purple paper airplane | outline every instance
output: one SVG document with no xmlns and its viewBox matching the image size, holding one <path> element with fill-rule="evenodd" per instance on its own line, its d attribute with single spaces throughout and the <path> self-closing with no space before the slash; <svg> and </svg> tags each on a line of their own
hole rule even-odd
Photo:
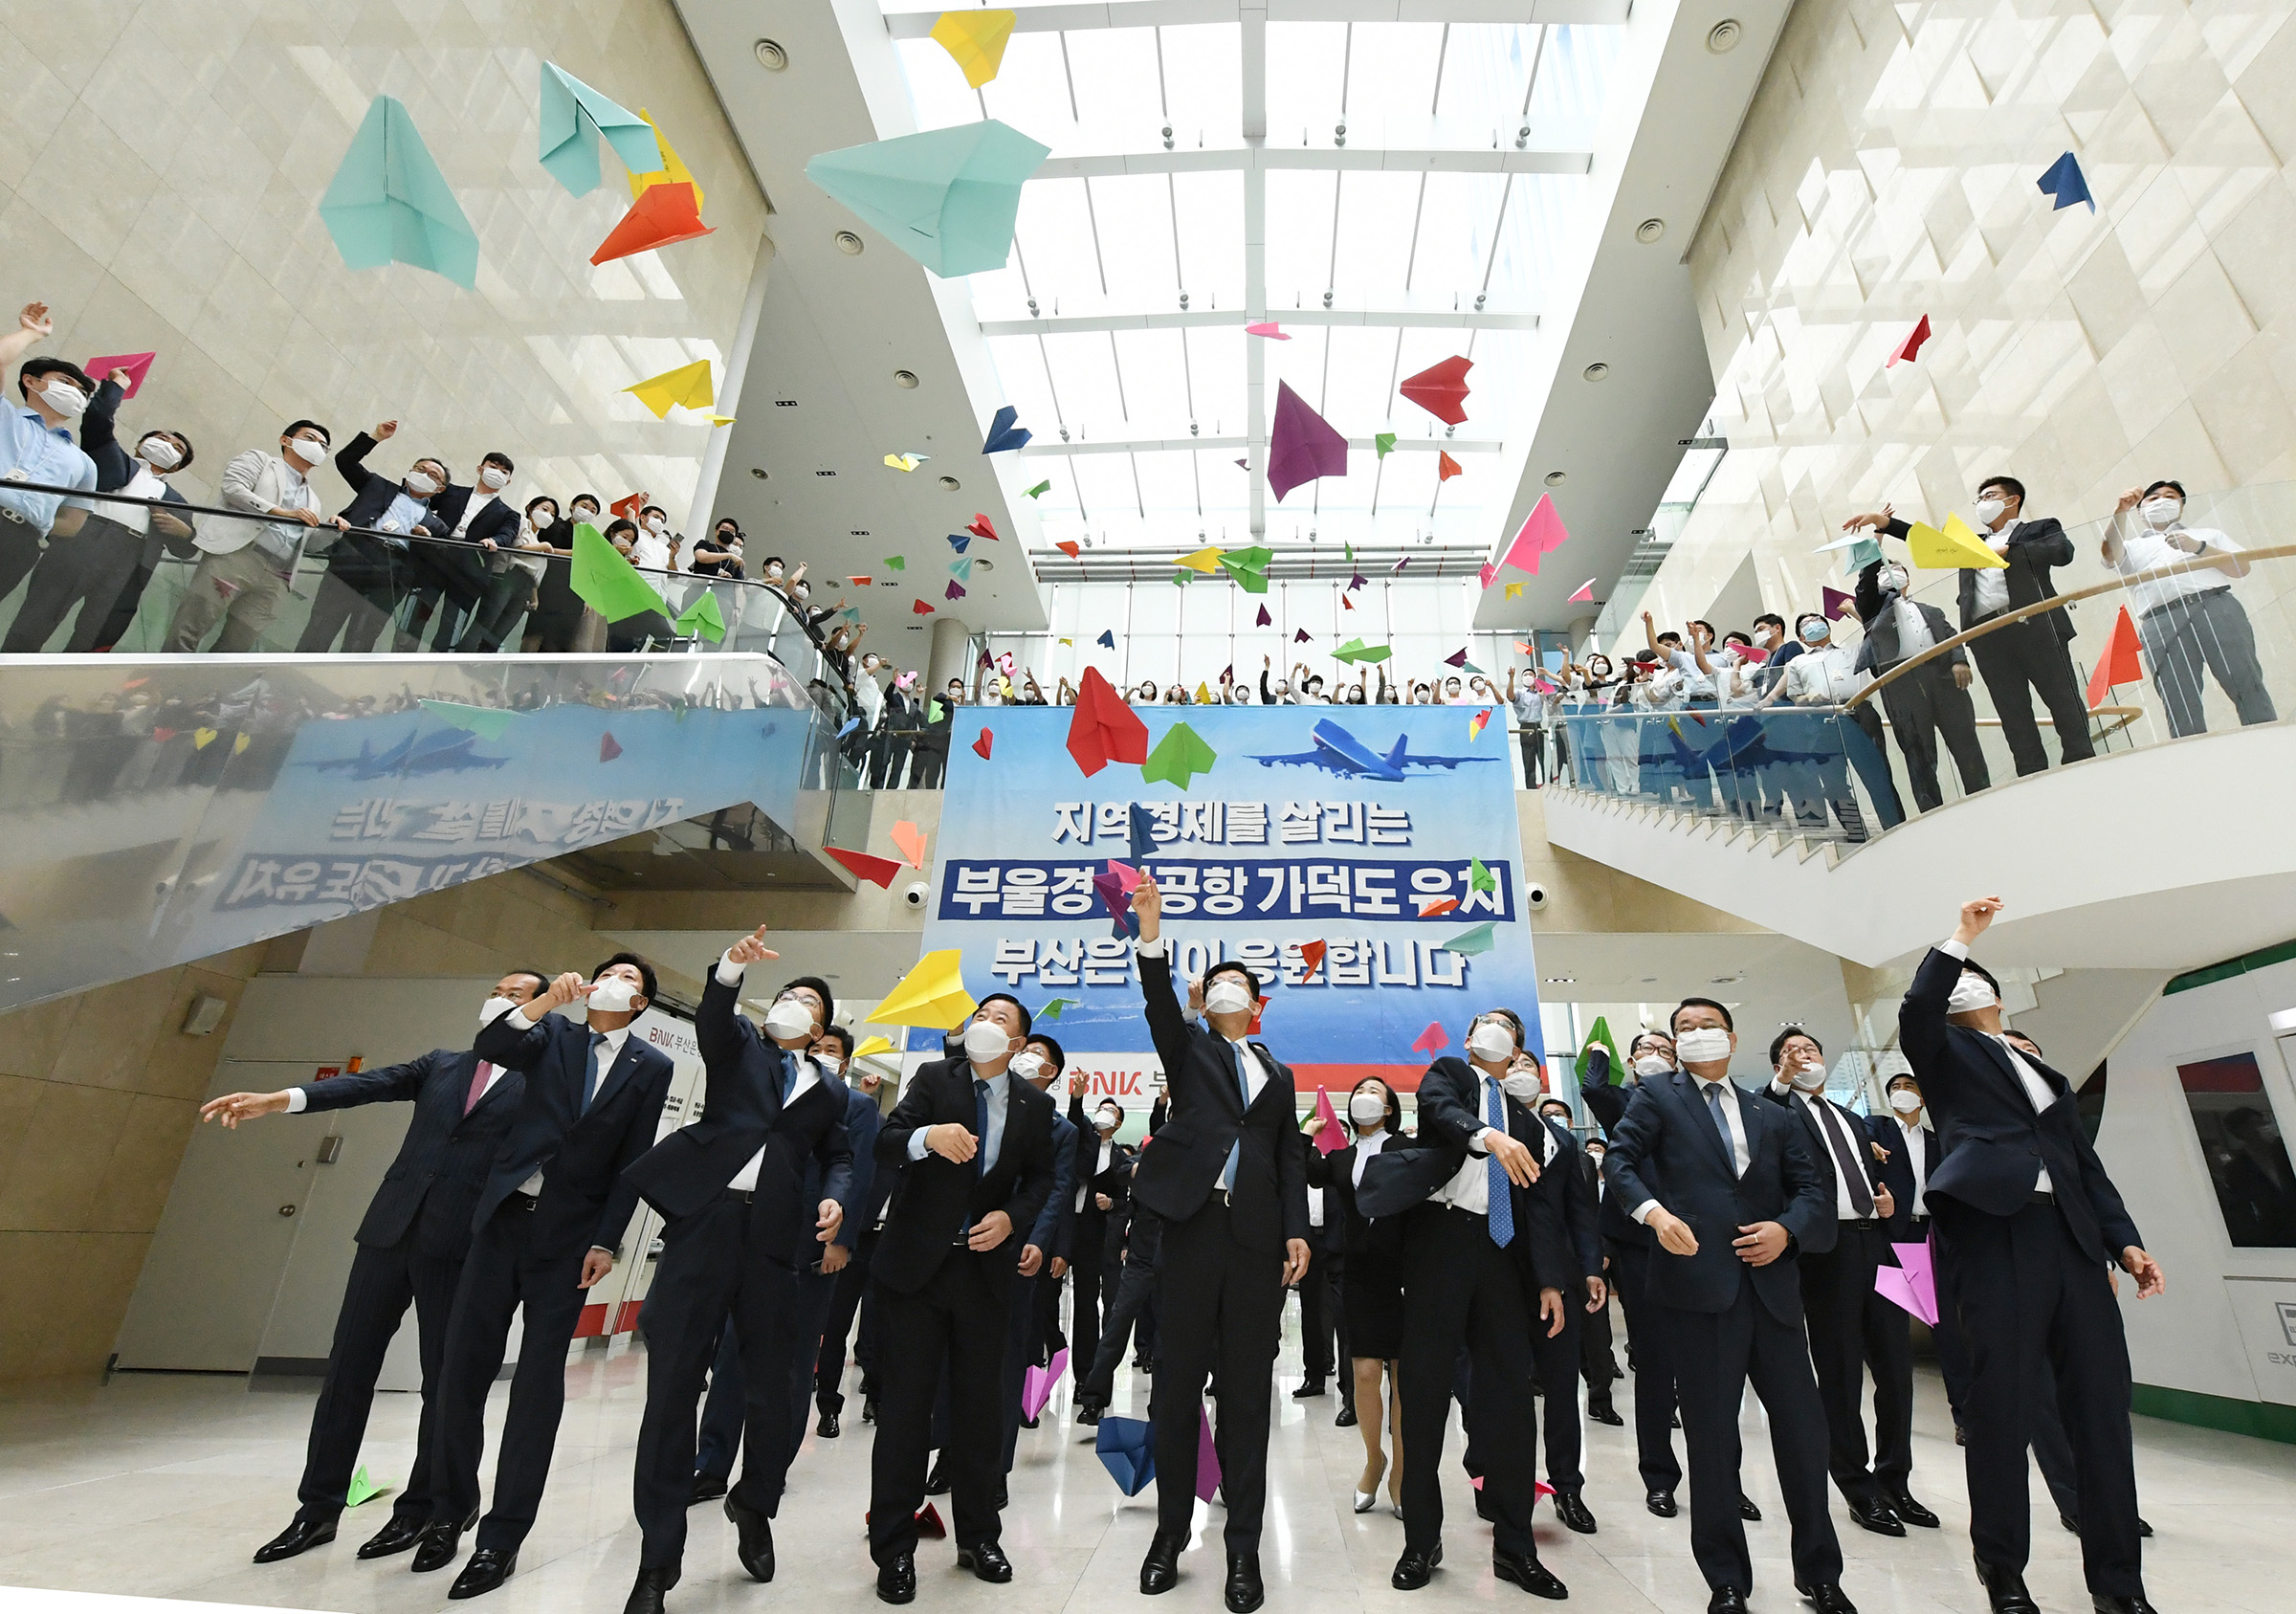
<svg viewBox="0 0 2296 1614">
<path fill-rule="evenodd" d="M 1346 475 L 1347 441 L 1285 384 L 1280 382 L 1268 453 L 1267 472 L 1269 485 L 1279 501 L 1292 490 L 1307 481 L 1325 476 Z"/>
</svg>

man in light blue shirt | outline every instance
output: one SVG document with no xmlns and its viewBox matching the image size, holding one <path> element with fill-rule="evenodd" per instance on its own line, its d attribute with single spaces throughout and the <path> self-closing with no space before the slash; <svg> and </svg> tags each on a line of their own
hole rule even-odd
<svg viewBox="0 0 2296 1614">
<path fill-rule="evenodd" d="M 47 539 L 69 539 L 77 533 L 91 505 L 59 493 L 39 493 L 8 484 L 31 483 L 93 493 L 98 485 L 95 462 L 74 443 L 70 429 L 93 398 L 97 385 L 70 362 L 49 357 L 22 359 L 25 350 L 53 333 L 47 305 L 33 301 L 19 312 L 17 329 L 0 338 L 0 373 L 14 365 L 24 408 L 0 410 L 0 599 L 11 593 L 37 562 Z"/>
</svg>

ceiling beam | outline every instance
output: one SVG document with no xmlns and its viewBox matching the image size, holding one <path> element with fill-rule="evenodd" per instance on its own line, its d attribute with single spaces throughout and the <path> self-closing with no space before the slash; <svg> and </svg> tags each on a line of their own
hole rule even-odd
<svg viewBox="0 0 2296 1614">
<path fill-rule="evenodd" d="M 985 336 L 1038 336 L 1062 333 L 1225 327 L 1237 327 L 1253 319 L 1250 314 L 1207 310 L 982 321 L 979 327 Z M 1539 315 L 1415 311 L 1316 309 L 1273 310 L 1272 319 L 1291 326 L 1354 326 L 1379 328 L 1424 328 L 1474 330 L 1536 330 L 1540 324 Z"/>
<path fill-rule="evenodd" d="M 1252 7 L 1271 22 L 1409 22 L 1475 24 L 1625 24 L 1632 0 L 1270 0 L 1266 7 Z M 1026 33 L 1216 24 L 1236 21 L 1247 7 L 1234 0 L 1109 0 L 1103 4 L 1017 5 L 1015 32 Z M 938 4 L 927 10 L 889 12 L 884 19 L 894 39 L 926 37 L 945 7 Z"/>
<path fill-rule="evenodd" d="M 1256 446 L 1243 435 L 1163 439 L 1118 438 L 1102 441 L 1056 442 L 1038 437 L 1015 452 L 1026 457 L 1194 451 L 1245 451 Z M 1501 441 L 1404 438 L 1399 436 L 1390 453 L 1420 453 L 1445 451 L 1456 454 L 1501 453 L 1505 446 Z M 1378 447 L 1372 437 L 1348 438 L 1349 449 L 1375 453 Z"/>
<path fill-rule="evenodd" d="M 1592 152 L 1576 140 L 1567 145 L 1519 149 L 1505 148 L 1415 149 L 1320 147 L 1267 147 L 1132 152 L 1049 158 L 1031 175 L 1032 179 L 1230 171 L 1251 168 L 1327 171 L 1512 173 L 1584 175 L 1592 169 Z M 1582 125 L 1570 132 L 1582 135 L 1588 132 Z"/>
</svg>

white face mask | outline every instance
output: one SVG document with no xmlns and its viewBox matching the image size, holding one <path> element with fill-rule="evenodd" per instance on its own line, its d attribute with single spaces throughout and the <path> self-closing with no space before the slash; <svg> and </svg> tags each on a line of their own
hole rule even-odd
<svg viewBox="0 0 2296 1614">
<path fill-rule="evenodd" d="M 1826 1080 L 1826 1072 L 1823 1066 L 1797 1066 L 1789 1073 L 1790 1082 L 1795 1089 L 1804 1092 L 1817 1092 L 1824 1087 Z"/>
<path fill-rule="evenodd" d="M 480 484 L 491 491 L 497 491 L 506 485 L 510 478 L 510 473 L 500 467 L 490 465 L 482 470 L 480 476 Z"/>
<path fill-rule="evenodd" d="M 1289 694 L 1289 686 L 1288 681 L 1278 680 L 1270 686 L 1274 695 L 1281 696 Z"/>
<path fill-rule="evenodd" d="M 1982 526 L 1990 527 L 2000 519 L 2005 509 L 2005 500 L 1998 498 L 1981 498 L 1976 503 L 1974 511 L 1977 523 Z"/>
<path fill-rule="evenodd" d="M 780 579 L 784 573 L 784 567 L 779 562 L 768 564 L 766 570 L 766 576 L 770 579 Z"/>
<path fill-rule="evenodd" d="M 1024 1051 L 1013 1058 L 1009 1067 L 1012 1072 L 1024 1080 L 1032 1081 L 1045 1072 L 1046 1062 L 1042 1056 L 1032 1051 Z"/>
<path fill-rule="evenodd" d="M 88 395 L 71 383 L 59 380 L 40 388 L 40 396 L 55 412 L 68 418 L 76 418 L 85 412 L 90 401 Z"/>
<path fill-rule="evenodd" d="M 1102 1110 L 1095 1113 L 1095 1129 L 1104 1134 L 1113 1135 L 1118 1128 L 1119 1118 L 1114 1111 Z"/>
<path fill-rule="evenodd" d="M 814 1061 L 828 1076 L 833 1077 L 839 1075 L 844 1068 L 844 1061 L 836 1055 L 814 1054 Z"/>
<path fill-rule="evenodd" d="M 1230 974 L 1214 982 L 1206 992 L 1203 1003 L 1208 1013 L 1233 1014 L 1249 1010 L 1253 1001 L 1249 989 L 1239 980 Z"/>
<path fill-rule="evenodd" d="M 598 518 L 598 511 L 576 507 L 571 518 L 576 524 L 594 524 Z"/>
<path fill-rule="evenodd" d="M 515 1001 L 503 996 L 491 996 L 482 1004 L 478 1017 L 478 1024 L 481 1030 L 518 1005 Z"/>
<path fill-rule="evenodd" d="M 978 1063 L 992 1061 L 1010 1051 L 1012 1039 L 1002 1027 L 991 1021 L 977 1019 L 968 1024 L 962 1039 L 964 1050 L 969 1060 Z"/>
<path fill-rule="evenodd" d="M 765 1030 L 777 1041 L 791 1040 L 810 1035 L 816 1028 L 814 1012 L 808 1005 L 792 997 L 785 997 L 776 1001 L 769 1008 L 764 1020 Z"/>
<path fill-rule="evenodd" d="M 558 518 L 556 511 L 546 506 L 538 508 L 528 519 L 534 530 L 542 531 L 558 523 Z"/>
<path fill-rule="evenodd" d="M 1678 1057 L 1686 1064 L 1710 1062 L 1727 1059 L 1733 1050 L 1730 1032 L 1717 1028 L 1703 1028 L 1680 1034 L 1675 1040 Z"/>
<path fill-rule="evenodd" d="M 320 440 L 305 437 L 298 437 L 290 440 L 289 447 L 291 452 L 307 466 L 316 466 L 327 453 L 327 445 Z"/>
<path fill-rule="evenodd" d="M 1673 1068 L 1672 1064 L 1662 1056 L 1652 1053 L 1645 1053 L 1637 1057 L 1633 1064 L 1634 1073 L 1644 1077 L 1654 1077 L 1670 1072 Z"/>
<path fill-rule="evenodd" d="M 1892 1110 L 1901 1115 L 1910 1116 L 1922 1109 L 1922 1099 L 1916 1093 L 1902 1089 L 1891 1092 L 1888 1101 Z"/>
<path fill-rule="evenodd" d="M 591 1009 L 614 1013 L 626 1012 L 631 1007 L 641 989 L 638 984 L 623 977 L 615 976 L 602 980 L 588 995 L 587 1004 Z"/>
<path fill-rule="evenodd" d="M 1947 1012 L 1959 1013 L 1981 1009 L 1998 1005 L 1998 995 L 1980 978 L 1965 972 L 1958 979 L 1949 997 Z"/>
<path fill-rule="evenodd" d="M 1377 1094 L 1363 1093 L 1353 1095 L 1349 1103 L 1349 1117 L 1359 1129 L 1383 1124 L 1386 1114 L 1385 1099 Z"/>
<path fill-rule="evenodd" d="M 1588 1158 L 1593 1161 L 1599 1173 L 1606 1155 L 1606 1150 L 1600 1148 L 1590 1148 L 1588 1152 Z"/>
<path fill-rule="evenodd" d="M 658 535 L 664 532 L 667 526 L 666 519 L 659 516 L 647 518 L 645 524 L 647 530 Z"/>
<path fill-rule="evenodd" d="M 2148 524 L 2155 528 L 2166 528 L 2175 523 L 2181 516 L 2182 500 L 2173 497 L 2163 497 L 2146 501 L 2139 507 Z"/>
<path fill-rule="evenodd" d="M 1525 1104 L 1534 1103 L 1544 1093 L 1543 1083 L 1534 1072 L 1512 1072 L 1501 1078 L 1501 1087 L 1508 1096 Z"/>
<path fill-rule="evenodd" d="M 418 499 L 427 498 L 438 491 L 439 483 L 427 474 L 418 472 L 408 475 L 403 483 L 405 491 Z"/>
<path fill-rule="evenodd" d="M 180 462 L 181 455 L 172 443 L 162 437 L 148 437 L 138 446 L 138 455 L 156 471 L 164 472 L 174 469 Z"/>
<path fill-rule="evenodd" d="M 1468 1035 L 1468 1048 L 1474 1056 L 1492 1063 L 1510 1057 L 1515 1051 L 1516 1044 L 1512 1030 L 1504 1022 L 1487 1019 L 1475 1026 Z"/>
<path fill-rule="evenodd" d="M 1877 575 L 1878 586 L 1886 592 L 1903 592 L 1908 581 L 1906 572 L 1901 568 L 1892 566 L 1882 569 Z"/>
</svg>

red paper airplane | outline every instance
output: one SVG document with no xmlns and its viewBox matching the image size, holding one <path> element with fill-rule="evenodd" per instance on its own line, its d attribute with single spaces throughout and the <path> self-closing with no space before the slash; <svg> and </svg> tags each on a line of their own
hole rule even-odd
<svg viewBox="0 0 2296 1614">
<path fill-rule="evenodd" d="M 1932 335 L 1929 317 L 1924 313 L 1905 341 L 1891 353 L 1884 367 L 1891 367 L 1899 362 L 1912 363 L 1917 360 L 1919 349 Z"/>
<path fill-rule="evenodd" d="M 1076 542 L 1070 541 L 1056 541 L 1055 547 L 1071 559 L 1079 558 L 1080 548 Z"/>
<path fill-rule="evenodd" d="M 1319 940 L 1300 944 L 1304 975 L 1312 975 L 1321 966 L 1327 951 L 1327 943 Z"/>
<path fill-rule="evenodd" d="M 713 228 L 701 224 L 698 198 L 692 183 L 658 183 L 648 188 L 590 257 L 593 265 L 715 232 Z"/>
<path fill-rule="evenodd" d="M 987 540 L 996 541 L 1000 538 L 986 514 L 977 513 L 965 530 L 971 534 Z"/>
<path fill-rule="evenodd" d="M 972 749 L 984 760 L 990 760 L 993 736 L 992 731 L 984 727 L 981 730 Z"/>
<path fill-rule="evenodd" d="M 2097 664 L 2086 689 L 2086 706 L 2093 711 L 2105 699 L 2111 686 L 2126 682 L 2138 682 L 2142 677 L 2139 636 L 2127 608 L 2124 605 L 2119 610 L 2104 655 Z"/>
<path fill-rule="evenodd" d="M 1087 667 L 1083 674 L 1066 745 L 1082 772 L 1089 776 L 1097 773 L 1111 761 L 1144 764 L 1148 755 L 1148 732 L 1146 726 L 1096 668 Z"/>
<path fill-rule="evenodd" d="M 1464 467 L 1445 451 L 1439 451 L 1439 483 L 1464 474 Z"/>
<path fill-rule="evenodd" d="M 913 614 L 922 615 L 934 613 L 936 608 L 921 600 L 913 601 Z"/>
<path fill-rule="evenodd" d="M 1411 1046 L 1413 1051 L 1431 1054 L 1438 1052 L 1448 1046 L 1447 1035 L 1440 1022 L 1432 1022 Z"/>
<path fill-rule="evenodd" d="M 1438 917 L 1455 910 L 1459 905 L 1458 899 L 1446 897 L 1433 902 L 1420 910 L 1420 918 L 1427 918 Z"/>
<path fill-rule="evenodd" d="M 615 517 L 635 521 L 646 501 L 646 493 L 639 492 L 628 495 L 610 504 L 608 508 Z"/>
<path fill-rule="evenodd" d="M 1466 376 L 1473 362 L 1462 356 L 1452 356 L 1401 382 L 1398 388 L 1402 395 L 1448 424 L 1457 425 L 1467 421 L 1464 402 L 1468 393 Z"/>
<path fill-rule="evenodd" d="M 860 878 L 872 882 L 889 890 L 893 879 L 904 866 L 901 862 L 867 853 L 825 846 L 824 851 Z"/>
<path fill-rule="evenodd" d="M 872 586 L 873 580 L 867 576 L 849 576 L 849 582 L 851 586 L 866 587 Z"/>
<path fill-rule="evenodd" d="M 623 748 L 614 739 L 609 731 L 602 734 L 600 748 L 599 759 L 602 763 L 615 760 L 623 754 Z"/>
</svg>

